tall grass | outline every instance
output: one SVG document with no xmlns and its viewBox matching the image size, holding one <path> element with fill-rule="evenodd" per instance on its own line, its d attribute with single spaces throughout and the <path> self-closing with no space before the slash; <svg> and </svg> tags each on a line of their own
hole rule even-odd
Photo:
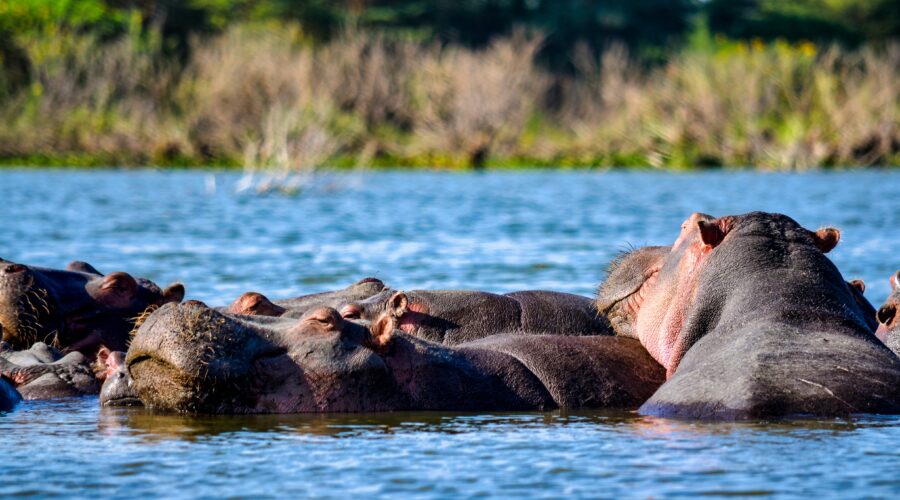
<svg viewBox="0 0 900 500">
<path fill-rule="evenodd" d="M 479 50 L 387 38 L 353 31 L 324 46 L 310 46 L 299 31 L 288 26 L 238 26 L 215 38 L 195 39 L 188 60 L 175 65 L 162 55 L 159 39 L 152 34 L 130 34 L 118 41 L 101 43 L 87 36 L 59 31 L 27 40 L 30 85 L 0 96 L 0 156 L 10 161 L 80 161 L 126 164 L 241 164 L 251 172 L 283 177 L 329 165 L 412 165 L 453 167 L 514 164 L 557 165 L 643 165 L 678 168 L 721 165 L 777 169 L 801 169 L 822 166 L 898 165 L 900 157 L 900 45 L 851 51 L 809 44 L 717 42 L 703 50 L 688 50 L 672 56 L 666 64 L 649 68 L 631 59 L 625 47 L 613 46 L 599 55 L 581 46 L 572 55 L 574 74 L 553 75 L 536 62 L 542 37 L 521 31 Z"/>
</svg>

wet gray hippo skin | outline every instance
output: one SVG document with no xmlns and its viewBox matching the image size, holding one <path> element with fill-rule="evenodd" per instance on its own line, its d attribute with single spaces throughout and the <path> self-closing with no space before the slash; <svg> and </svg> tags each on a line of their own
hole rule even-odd
<svg viewBox="0 0 900 500">
<path fill-rule="evenodd" d="M 664 371 L 635 340 L 610 336 L 580 337 L 499 335 L 449 348 L 396 330 L 393 318 L 386 314 L 370 325 L 344 320 L 334 308 L 318 308 L 297 319 L 227 315 L 191 301 L 180 305 L 167 305 L 154 312 L 138 330 L 125 360 L 136 391 L 147 406 L 157 409 L 189 413 L 253 413 L 362 412 L 404 410 L 448 410 L 471 411 L 570 408 L 635 408 L 654 392 L 664 378 Z"/>
<path fill-rule="evenodd" d="M 248 292 L 243 294 L 229 306 L 221 311 L 236 314 L 270 316 L 282 316 L 296 318 L 302 317 L 309 310 L 320 307 L 332 307 L 337 308 L 348 303 L 366 299 L 387 289 L 386 285 L 377 278 L 367 277 L 343 289 L 306 295 L 298 297 L 273 301 L 262 294 L 257 292 Z"/>
<path fill-rule="evenodd" d="M 573 294 L 545 291 L 520 291 L 502 295 L 478 291 L 452 290 L 417 290 L 407 292 L 386 290 L 365 300 L 347 304 L 340 311 L 345 319 L 371 321 L 384 313 L 391 315 L 401 330 L 414 336 L 447 345 L 455 345 L 493 335 L 499 332 L 515 334 L 588 335 L 611 335 L 613 332 L 605 317 L 598 313 L 591 299 Z"/>
<path fill-rule="evenodd" d="M 879 324 L 876 334 L 893 352 L 900 356 L 900 270 L 890 277 L 891 293 L 887 300 L 879 309 L 877 313 L 877 317 Z"/>
<path fill-rule="evenodd" d="M 119 351 L 111 352 L 103 348 L 98 356 L 98 362 L 103 368 L 102 378 L 104 379 L 100 392 L 99 398 L 101 406 L 140 406 L 142 403 L 133 388 L 132 380 L 126 369 L 125 360 L 126 353 Z"/>
<path fill-rule="evenodd" d="M 80 352 L 72 352 L 64 356 L 59 351 L 38 341 L 27 351 L 11 351 L 7 345 L 0 346 L 0 375 L 12 384 L 25 400 L 49 399 L 98 394 L 101 385 L 90 365 L 90 361 Z"/>
<path fill-rule="evenodd" d="M 11 384 L 4 379 L 0 377 L 0 412 L 4 412 L 13 409 L 18 402 L 21 401 L 21 395 L 15 390 Z"/>
<path fill-rule="evenodd" d="M 695 213 L 684 224 L 679 238 L 662 259 L 659 253 L 644 259 L 651 266 L 636 273 L 640 266 L 627 256 L 609 275 L 610 284 L 601 286 L 597 304 L 603 313 L 620 315 L 624 320 L 614 323 L 618 332 L 638 339 L 667 370 L 668 380 L 639 410 L 644 414 L 692 418 L 727 419 L 776 417 L 802 414 L 819 416 L 900 412 L 900 360 L 875 338 L 848 284 L 824 253 L 836 246 L 841 233 L 828 227 L 812 233 L 782 214 L 756 213 L 716 218 Z M 623 283 L 638 284 L 629 289 Z"/>
<path fill-rule="evenodd" d="M 117 350 L 126 350 L 129 331 L 133 328 L 135 318 L 150 307 L 180 301 L 184 294 L 184 287 L 178 283 L 163 290 L 150 281 L 119 272 L 104 276 L 87 263 L 73 261 L 64 271 L 23 265 L 0 259 L 0 328 L 3 340 L 16 349 L 28 349 L 36 342 L 44 342 L 67 351 L 81 351 L 92 357 L 101 344 Z"/>
</svg>

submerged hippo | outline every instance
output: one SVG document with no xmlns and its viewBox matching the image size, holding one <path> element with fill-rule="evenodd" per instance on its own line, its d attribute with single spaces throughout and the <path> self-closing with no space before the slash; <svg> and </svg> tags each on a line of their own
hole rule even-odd
<svg viewBox="0 0 900 500">
<path fill-rule="evenodd" d="M 598 309 L 609 316 L 618 334 L 638 339 L 667 370 L 668 381 L 639 410 L 646 414 L 700 418 L 746 418 L 794 415 L 844 415 L 861 412 L 900 413 L 900 360 L 875 338 L 851 288 L 825 254 L 839 242 L 840 232 L 832 227 L 810 232 L 785 215 L 756 212 L 743 215 L 716 218 L 696 212 L 685 222 L 674 246 L 637 250 L 616 263 L 599 292 Z"/>
<path fill-rule="evenodd" d="M 311 310 L 301 320 L 227 315 L 196 302 L 166 305 L 154 312 L 137 331 L 125 360 L 139 398 L 151 408 L 190 413 L 254 413 L 355 412 L 405 410 L 512 410 L 566 408 L 634 408 L 648 398 L 664 379 L 664 371 L 635 340 L 608 336 L 582 337 L 499 335 L 451 347 L 413 337 L 396 328 L 395 320 L 387 313 L 369 325 L 346 320 L 332 307 Z"/>
<path fill-rule="evenodd" d="M 879 324 L 877 332 L 878 338 L 885 342 L 888 347 L 894 352 L 900 355 L 900 314 L 897 313 L 900 311 L 900 270 L 890 277 L 891 293 L 887 300 L 877 312 L 877 317 Z"/>
<path fill-rule="evenodd" d="M 0 330 L 3 340 L 16 349 L 27 349 L 37 342 L 44 342 L 68 351 L 80 351 L 92 356 L 101 344 L 115 350 L 126 350 L 128 334 L 133 329 L 135 318 L 151 307 L 155 307 L 168 302 L 180 302 L 185 294 L 182 284 L 174 284 L 163 290 L 151 281 L 120 272 L 103 275 L 87 263 L 73 261 L 64 271 L 23 265 L 0 259 Z"/>
<path fill-rule="evenodd" d="M 99 353 L 95 368 L 98 373 L 98 378 L 102 379 L 103 383 L 100 391 L 99 398 L 101 406 L 141 406 L 141 402 L 133 388 L 132 380 L 126 369 L 125 360 L 126 353 L 119 351 L 111 352 L 104 347 Z"/>
<path fill-rule="evenodd" d="M 97 394 L 101 386 L 87 357 L 79 352 L 71 352 L 64 356 L 57 350 L 39 341 L 26 351 L 10 351 L 8 345 L 0 346 L 0 375 L 11 383 L 24 399 L 29 400 L 58 398 Z"/>
<path fill-rule="evenodd" d="M 13 409 L 18 402 L 21 401 L 21 395 L 15 390 L 11 384 L 1 377 L 0 378 L 0 412 L 4 412 Z"/>
<path fill-rule="evenodd" d="M 605 317 L 598 313 L 591 299 L 573 294 L 545 291 L 521 291 L 501 295 L 487 292 L 458 290 L 417 290 L 409 292 L 386 290 L 365 300 L 347 304 L 340 311 L 345 319 L 371 321 L 385 313 L 393 317 L 401 330 L 414 336 L 447 345 L 455 345 L 502 332 L 512 334 L 594 335 L 611 335 L 613 331 Z"/>
<path fill-rule="evenodd" d="M 377 278 L 367 277 L 343 289 L 300 296 L 300 297 L 272 301 L 260 293 L 254 292 L 244 293 L 223 311 L 233 314 L 271 316 L 281 316 L 299 318 L 309 310 L 320 307 L 340 307 L 344 304 L 369 298 L 387 289 L 386 285 Z"/>
</svg>

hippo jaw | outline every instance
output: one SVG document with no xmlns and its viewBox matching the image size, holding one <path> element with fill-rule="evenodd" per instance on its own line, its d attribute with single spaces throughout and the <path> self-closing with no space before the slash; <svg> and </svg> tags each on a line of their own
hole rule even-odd
<svg viewBox="0 0 900 500">
<path fill-rule="evenodd" d="M 343 321 L 334 309 L 326 309 L 327 315 L 313 311 L 300 320 L 265 318 L 268 322 L 228 316 L 198 304 L 164 306 L 157 311 L 139 328 L 126 358 L 127 369 L 134 382 L 134 389 L 147 406 L 157 409 L 196 414 L 282 413 L 362 411 L 379 408 L 385 398 L 378 398 L 378 391 L 369 391 L 373 385 L 389 386 L 386 366 L 379 356 L 363 345 L 367 331 L 364 327 Z"/>
<path fill-rule="evenodd" d="M 634 328 L 634 323 L 644 299 L 655 284 L 663 260 L 672 247 L 662 246 L 651 246 L 634 249 L 622 254 L 612 261 L 606 270 L 606 278 L 597 290 L 596 309 L 608 319 L 617 336 L 637 338 Z"/>
</svg>

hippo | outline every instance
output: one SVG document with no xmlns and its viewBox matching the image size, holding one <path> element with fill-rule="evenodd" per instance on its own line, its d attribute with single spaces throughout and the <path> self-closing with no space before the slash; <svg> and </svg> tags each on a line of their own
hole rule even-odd
<svg viewBox="0 0 900 500">
<path fill-rule="evenodd" d="M 590 298 L 566 293 L 546 291 L 519 291 L 501 295 L 479 291 L 455 290 L 432 290 L 396 291 L 388 289 L 365 300 L 347 304 L 339 310 L 345 319 L 370 321 L 384 313 L 391 315 L 403 331 L 419 338 L 448 345 L 455 345 L 475 340 L 501 332 L 512 334 L 594 335 L 612 335 L 613 331 L 605 317 L 599 314 Z"/>
<path fill-rule="evenodd" d="M 877 317 L 879 324 L 876 335 L 894 352 L 900 356 L 900 314 L 897 313 L 900 311 L 900 270 L 890 277 L 891 293 L 885 303 L 879 309 L 877 313 Z"/>
<path fill-rule="evenodd" d="M 757 212 L 716 218 L 695 212 L 683 225 L 674 246 L 639 249 L 616 262 L 598 293 L 597 309 L 608 315 L 617 334 L 638 339 L 667 371 L 667 381 L 639 410 L 642 414 L 685 418 L 732 419 L 783 417 L 795 415 L 840 416 L 856 413 L 900 413 L 900 360 L 875 337 L 849 285 L 825 254 L 837 245 L 841 232 L 831 227 L 812 232 L 785 215 Z"/>
<path fill-rule="evenodd" d="M 0 375 L 12 384 L 25 400 L 39 400 L 98 394 L 101 385 L 92 368 L 89 359 L 81 353 L 76 351 L 64 355 L 52 347 L 38 341 L 30 349 L 23 351 L 10 350 L 8 343 L 0 346 Z"/>
<path fill-rule="evenodd" d="M 344 289 L 305 295 L 294 298 L 273 301 L 262 294 L 257 292 L 247 292 L 242 295 L 222 311 L 234 314 L 272 316 L 282 316 L 296 318 L 302 317 L 307 311 L 319 307 L 339 307 L 350 302 L 366 299 L 388 289 L 381 279 L 367 277 L 352 284 Z"/>
<path fill-rule="evenodd" d="M 482 411 L 519 410 L 547 410 L 557 408 L 637 408 L 664 380 L 665 371 L 635 339 L 604 336 L 496 335 L 451 347 L 412 336 L 399 329 L 394 317 L 386 313 L 368 324 L 344 319 L 335 308 L 323 307 L 308 312 L 300 319 L 230 315 L 191 300 L 182 304 L 168 304 L 155 311 L 138 329 L 126 357 L 126 365 L 139 398 L 151 409 L 194 414 L 361 412 L 412 410 Z"/>
<path fill-rule="evenodd" d="M 0 412 L 6 412 L 12 410 L 21 399 L 21 395 L 15 390 L 11 384 L 1 377 L 0 378 Z"/>
<path fill-rule="evenodd" d="M 103 347 L 98 354 L 95 370 L 103 381 L 99 396 L 101 406 L 141 406 L 142 404 L 137 394 L 133 389 L 132 380 L 126 369 L 125 360 L 126 353 L 119 351 L 110 351 Z"/>
<path fill-rule="evenodd" d="M 65 270 L 60 270 L 29 266 L 0 259 L 0 330 L 3 340 L 16 349 L 27 349 L 37 342 L 45 342 L 65 351 L 80 351 L 92 357 L 101 344 L 115 350 L 126 350 L 128 337 L 136 318 L 148 309 L 170 302 L 180 302 L 185 294 L 183 285 L 176 283 L 163 290 L 151 281 L 120 272 L 103 275 L 87 263 L 75 261 L 69 264 Z"/>
</svg>

